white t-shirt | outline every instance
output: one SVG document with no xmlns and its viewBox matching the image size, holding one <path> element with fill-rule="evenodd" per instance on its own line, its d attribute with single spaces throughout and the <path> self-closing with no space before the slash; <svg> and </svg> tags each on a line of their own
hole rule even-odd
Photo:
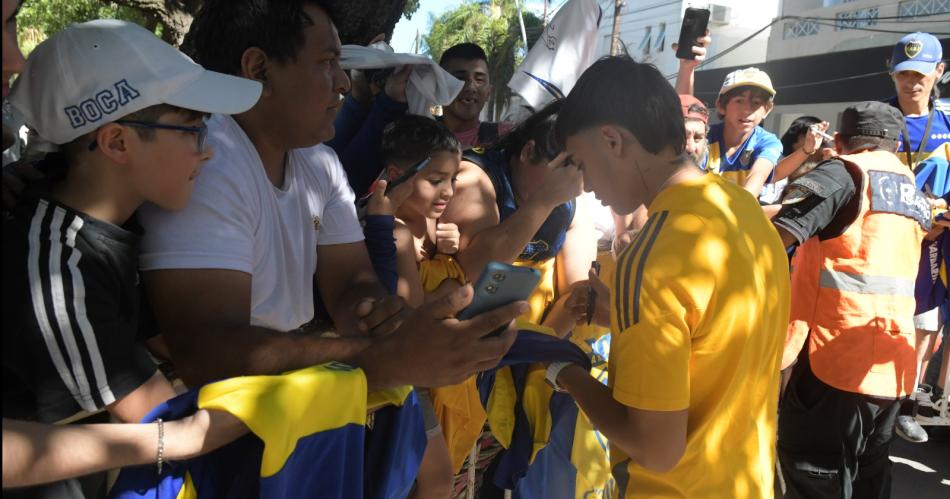
<svg viewBox="0 0 950 499">
<path fill-rule="evenodd" d="M 204 165 L 195 183 L 193 194 L 186 208 L 177 212 L 168 212 L 150 204 L 139 209 L 139 221 L 145 229 L 140 260 L 141 270 L 178 269 L 222 269 L 244 272 L 252 275 L 251 324 L 281 331 L 293 331 L 313 318 L 313 278 L 317 264 L 316 246 L 358 242 L 363 239 L 354 204 L 354 196 L 335 151 L 323 145 L 289 151 L 283 188 L 277 189 L 268 179 L 256 149 L 238 124 L 230 116 L 216 115 L 208 122 L 208 142 L 214 149 L 214 157 Z"/>
<path fill-rule="evenodd" d="M 590 214 L 592 218 L 593 224 L 597 233 L 599 241 L 612 241 L 615 235 L 616 226 L 611 208 L 602 204 L 595 196 L 593 192 L 586 192 L 577 198 L 577 202 L 586 206 L 586 212 Z"/>
</svg>

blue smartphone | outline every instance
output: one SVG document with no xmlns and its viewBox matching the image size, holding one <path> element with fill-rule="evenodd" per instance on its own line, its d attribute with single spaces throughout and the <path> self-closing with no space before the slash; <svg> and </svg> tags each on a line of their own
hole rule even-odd
<svg viewBox="0 0 950 499">
<path fill-rule="evenodd" d="M 474 285 L 474 296 L 471 304 L 458 314 L 457 318 L 461 320 L 468 320 L 476 316 L 517 301 L 527 300 L 536 287 L 541 277 L 540 271 L 526 267 L 519 267 L 494 261 L 490 261 Z M 486 336 L 495 336 L 501 333 L 505 328 L 500 328 Z"/>
</svg>

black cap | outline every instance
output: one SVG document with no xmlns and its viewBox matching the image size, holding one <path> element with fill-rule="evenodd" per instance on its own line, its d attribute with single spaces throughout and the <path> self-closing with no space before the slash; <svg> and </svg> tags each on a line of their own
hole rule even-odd
<svg viewBox="0 0 950 499">
<path fill-rule="evenodd" d="M 899 138 L 902 127 L 903 117 L 899 110 L 887 103 L 875 101 L 869 101 L 856 104 L 845 109 L 842 115 L 838 134 L 845 136 L 865 136 L 889 138 L 895 140 Z"/>
</svg>

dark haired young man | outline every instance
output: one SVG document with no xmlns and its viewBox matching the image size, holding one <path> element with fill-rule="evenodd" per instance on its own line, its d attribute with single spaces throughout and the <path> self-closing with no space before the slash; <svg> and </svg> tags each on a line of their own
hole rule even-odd
<svg viewBox="0 0 950 499">
<path fill-rule="evenodd" d="M 262 82 L 263 98 L 250 111 L 231 117 L 216 115 L 209 122 L 208 140 L 218 152 L 196 184 L 193 200 L 181 213 L 170 213 L 154 207 L 142 211 L 140 219 L 147 229 L 140 261 L 151 303 L 176 365 L 189 383 L 238 375 L 279 373 L 332 360 L 352 363 L 364 368 L 369 390 L 402 385 L 436 386 L 460 381 L 478 370 L 495 365 L 513 340 L 513 330 L 497 338 L 481 338 L 495 326 L 515 318 L 523 303 L 463 323 L 443 320 L 469 303 L 471 287 L 410 312 L 399 299 L 389 297 L 373 271 L 356 216 L 354 197 L 334 152 L 320 143 L 333 136 L 333 120 L 350 83 L 339 65 L 340 41 L 328 11 L 317 1 L 208 0 L 195 18 L 187 40 L 194 58 L 212 67 Z M 331 338 L 292 333 L 313 318 L 313 278 L 341 337 Z"/>
<path fill-rule="evenodd" d="M 623 215 L 647 204 L 650 218 L 634 242 L 620 255 L 611 289 L 591 276 L 600 297 L 593 321 L 611 328 L 609 388 L 599 384 L 584 368 L 552 362 L 546 376 L 555 388 L 569 392 L 594 424 L 610 441 L 614 478 L 623 497 L 773 497 L 774 443 L 778 389 L 778 369 L 783 335 L 788 323 L 788 274 L 784 247 L 754 197 L 737 185 L 717 175 L 705 175 L 684 151 L 684 127 L 678 96 L 655 67 L 624 57 L 603 58 L 587 69 L 568 96 L 558 118 L 556 133 L 584 177 L 584 186 Z"/>
<path fill-rule="evenodd" d="M 461 43 L 449 48 L 442 54 L 439 63 L 445 70 L 465 83 L 463 89 L 451 104 L 443 108 L 442 122 L 455 134 L 464 148 L 469 148 L 489 145 L 512 128 L 510 123 L 480 122 L 480 115 L 491 94 L 493 86 L 490 76 L 487 56 L 482 48 L 473 43 Z"/>
<path fill-rule="evenodd" d="M 384 166 L 380 158 L 380 142 L 384 128 L 407 112 L 405 89 L 409 71 L 402 70 L 387 77 L 384 90 L 375 95 L 369 109 L 359 103 L 352 94 L 347 96 L 335 124 L 344 133 L 327 143 L 339 154 L 350 184 L 356 193 L 363 194 Z M 486 54 L 478 45 L 471 43 L 461 43 L 447 49 L 440 58 L 440 65 L 455 77 L 463 81 L 465 85 L 455 100 L 449 105 L 443 107 L 443 115 L 439 119 L 448 129 L 454 133 L 464 149 L 489 145 L 512 128 L 510 123 L 481 122 L 479 117 L 490 95 L 492 87 Z"/>
</svg>

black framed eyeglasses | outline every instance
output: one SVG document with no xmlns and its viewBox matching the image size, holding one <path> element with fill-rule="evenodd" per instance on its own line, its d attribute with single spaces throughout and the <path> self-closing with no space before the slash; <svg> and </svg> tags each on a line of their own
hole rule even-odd
<svg viewBox="0 0 950 499">
<path fill-rule="evenodd" d="M 204 152 L 204 147 L 208 132 L 208 128 L 206 124 L 196 127 L 149 122 L 134 120 L 127 120 L 121 119 L 114 122 L 115 123 L 139 128 L 150 129 L 160 129 L 182 131 L 196 134 L 197 140 L 197 152 L 200 154 Z M 87 148 L 91 151 L 95 150 L 98 142 L 94 141 Z"/>
</svg>

